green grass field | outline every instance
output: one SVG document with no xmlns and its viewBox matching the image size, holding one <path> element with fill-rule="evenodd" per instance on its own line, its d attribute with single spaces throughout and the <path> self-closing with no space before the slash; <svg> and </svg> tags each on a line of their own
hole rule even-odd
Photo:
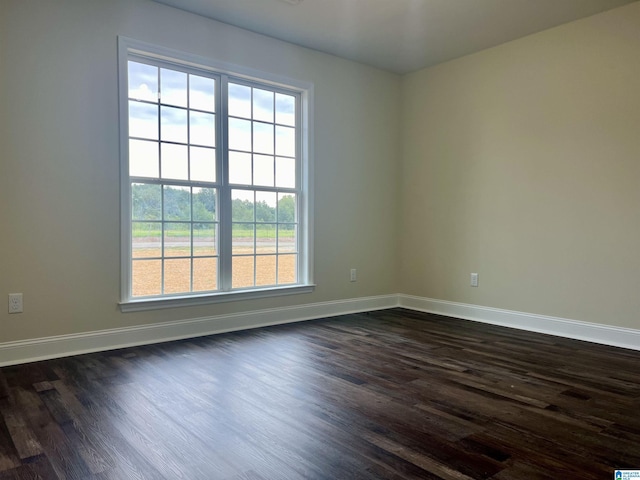
<svg viewBox="0 0 640 480">
<path fill-rule="evenodd" d="M 142 238 L 146 237 L 155 238 L 161 238 L 162 232 L 159 228 L 149 229 L 142 227 L 137 228 L 134 226 L 132 233 L 132 238 Z M 260 228 L 260 224 L 256 226 L 256 238 L 276 238 L 276 229 L 269 224 L 269 228 Z M 252 238 L 254 234 L 253 230 L 234 227 L 232 231 L 233 238 Z M 189 237 L 191 234 L 190 230 L 184 229 L 169 229 L 165 232 L 167 237 Z M 289 229 L 279 228 L 279 238 L 294 238 L 295 234 L 295 229 Z M 194 238 L 211 237 L 211 229 L 195 229 L 193 233 Z"/>
</svg>

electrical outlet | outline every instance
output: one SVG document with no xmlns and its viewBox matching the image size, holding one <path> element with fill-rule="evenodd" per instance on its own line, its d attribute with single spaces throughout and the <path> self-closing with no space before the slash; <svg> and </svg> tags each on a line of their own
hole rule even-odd
<svg viewBox="0 0 640 480">
<path fill-rule="evenodd" d="M 10 314 L 19 313 L 23 313 L 23 293 L 13 293 L 9 295 L 9 304 L 8 313 Z"/>
<path fill-rule="evenodd" d="M 355 268 L 352 268 L 350 271 L 350 281 L 352 282 L 356 282 L 357 280 L 357 272 Z"/>
<path fill-rule="evenodd" d="M 470 285 L 473 287 L 478 287 L 478 273 L 471 273 L 470 276 Z"/>
</svg>

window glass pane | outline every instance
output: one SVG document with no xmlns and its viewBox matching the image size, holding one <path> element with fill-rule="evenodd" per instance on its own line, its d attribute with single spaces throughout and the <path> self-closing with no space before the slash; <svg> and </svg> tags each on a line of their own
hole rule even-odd
<svg viewBox="0 0 640 480">
<path fill-rule="evenodd" d="M 183 180 L 188 180 L 188 159 L 187 146 L 167 143 L 162 143 L 161 146 L 162 174 L 162 178 L 167 178 Z"/>
<path fill-rule="evenodd" d="M 128 66 L 129 98 L 139 100 L 157 102 L 158 98 L 158 68 L 154 66 L 143 64 L 137 62 L 129 61 Z"/>
<path fill-rule="evenodd" d="M 192 200 L 193 204 L 193 220 L 203 222 L 212 222 L 216 220 L 216 190 L 212 188 L 202 188 L 194 187 L 193 190 Z"/>
<path fill-rule="evenodd" d="M 190 143 L 200 145 L 214 147 L 215 145 L 215 115 L 212 114 L 190 111 Z"/>
<path fill-rule="evenodd" d="M 275 186 L 285 188 L 295 188 L 296 182 L 296 164 L 294 158 L 290 158 L 276 157 L 276 169 Z"/>
<path fill-rule="evenodd" d="M 232 254 L 243 254 L 252 255 L 255 253 L 254 236 L 254 224 L 246 223 L 234 223 L 232 229 Z"/>
<path fill-rule="evenodd" d="M 276 253 L 276 224 L 256 224 L 256 253 L 261 254 Z"/>
<path fill-rule="evenodd" d="M 193 256 L 208 256 L 217 255 L 217 247 L 216 236 L 217 224 L 213 223 L 193 223 Z"/>
<path fill-rule="evenodd" d="M 228 105 L 229 115 L 238 117 L 251 118 L 251 88 L 245 86 L 229 83 L 228 88 Z"/>
<path fill-rule="evenodd" d="M 191 223 L 176 223 L 170 222 L 164 224 L 164 257 L 182 257 L 191 255 Z"/>
<path fill-rule="evenodd" d="M 276 93 L 275 97 L 276 109 L 276 123 L 286 125 L 295 126 L 295 97 L 288 95 Z"/>
<path fill-rule="evenodd" d="M 162 253 L 161 248 L 161 236 L 162 224 L 159 222 L 132 222 L 132 254 L 133 258 L 155 257 L 161 257 Z"/>
<path fill-rule="evenodd" d="M 161 188 L 159 185 L 147 184 L 138 184 L 134 183 L 131 187 L 132 197 L 132 220 L 162 220 L 162 212 L 161 207 L 162 203 L 161 196 Z"/>
<path fill-rule="evenodd" d="M 162 223 L 158 222 L 133 222 L 131 225 L 131 254 L 133 258 L 158 257 L 162 257 Z"/>
<path fill-rule="evenodd" d="M 237 288 L 250 287 L 254 286 L 254 257 L 250 256 L 242 257 L 234 256 L 232 260 L 232 288 Z"/>
<path fill-rule="evenodd" d="M 233 150 L 251 151 L 252 146 L 251 139 L 251 122 L 247 120 L 243 120 L 230 118 L 228 122 L 229 126 L 229 148 Z"/>
<path fill-rule="evenodd" d="M 276 222 L 277 195 L 275 192 L 265 192 L 257 191 L 255 195 L 256 201 L 256 222 Z"/>
<path fill-rule="evenodd" d="M 295 128 L 276 126 L 276 153 L 277 155 L 293 157 L 295 156 Z"/>
<path fill-rule="evenodd" d="M 278 223 L 296 223 L 296 200 L 295 195 L 286 193 L 278 193 Z"/>
<path fill-rule="evenodd" d="M 172 259 L 164 261 L 164 293 L 185 293 L 191 291 L 191 259 Z"/>
<path fill-rule="evenodd" d="M 159 177 L 158 146 L 157 142 L 150 141 L 136 140 L 129 140 L 129 175 L 134 176 L 155 178 Z"/>
<path fill-rule="evenodd" d="M 233 152 L 229 152 L 229 183 L 236 184 L 248 185 L 252 184 L 252 177 L 251 154 L 247 153 Z"/>
<path fill-rule="evenodd" d="M 172 70 L 162 69 L 160 71 L 160 79 L 161 83 L 160 88 L 160 100 L 162 104 L 169 104 L 183 107 L 187 107 L 187 75 L 188 74 Z"/>
<path fill-rule="evenodd" d="M 253 119 L 274 123 L 274 92 L 253 88 Z"/>
<path fill-rule="evenodd" d="M 274 186 L 274 159 L 272 156 L 260 155 L 253 155 L 253 181 L 254 185 L 265 186 Z"/>
<path fill-rule="evenodd" d="M 191 193 L 189 187 L 164 186 L 164 219 L 171 221 L 189 221 L 191 218 L 191 204 L 190 199 Z"/>
<path fill-rule="evenodd" d="M 187 143 L 188 138 L 187 119 L 187 111 L 183 109 L 163 106 L 161 109 L 161 139 L 164 141 Z"/>
<path fill-rule="evenodd" d="M 190 174 L 191 180 L 199 181 L 214 182 L 216 181 L 216 152 L 214 148 L 190 147 Z"/>
<path fill-rule="evenodd" d="M 158 140 L 158 106 L 131 101 L 129 103 L 129 136 L 136 137 Z"/>
<path fill-rule="evenodd" d="M 274 150 L 274 125 L 257 122 L 253 122 L 253 151 L 258 153 L 273 154 Z"/>
<path fill-rule="evenodd" d="M 289 224 L 278 224 L 278 253 L 294 253 L 297 251 L 296 232 L 296 226 Z"/>
<path fill-rule="evenodd" d="M 256 286 L 261 286 L 276 285 L 276 255 L 268 255 L 266 256 L 260 256 L 256 257 Z"/>
<path fill-rule="evenodd" d="M 217 258 L 193 258 L 193 291 L 208 291 L 217 289 Z"/>
<path fill-rule="evenodd" d="M 194 75 L 189 75 L 189 104 L 190 108 L 214 112 L 215 110 L 215 81 L 216 80 Z"/>
<path fill-rule="evenodd" d="M 277 277 L 278 284 L 291 284 L 297 282 L 297 255 L 278 255 L 278 279 Z"/>
<path fill-rule="evenodd" d="M 237 190 L 232 190 L 232 222 L 254 222 L 254 195 L 253 191 Z"/>
<path fill-rule="evenodd" d="M 132 296 L 136 297 L 161 294 L 162 260 L 133 260 L 132 265 Z"/>
</svg>

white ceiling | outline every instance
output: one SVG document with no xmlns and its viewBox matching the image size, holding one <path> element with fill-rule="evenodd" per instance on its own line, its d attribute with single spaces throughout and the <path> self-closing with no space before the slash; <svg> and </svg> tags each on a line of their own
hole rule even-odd
<svg viewBox="0 0 640 480">
<path fill-rule="evenodd" d="M 571 21 L 623 5 L 638 0 L 302 0 L 296 5 L 296 0 L 154 0 L 159 2 L 286 41 L 401 74 L 413 71 L 481 50 Z"/>
</svg>

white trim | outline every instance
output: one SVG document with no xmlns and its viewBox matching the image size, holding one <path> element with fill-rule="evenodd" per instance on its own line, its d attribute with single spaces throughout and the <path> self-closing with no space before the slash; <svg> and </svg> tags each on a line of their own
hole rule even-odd
<svg viewBox="0 0 640 480">
<path fill-rule="evenodd" d="M 299 201 L 299 207 L 301 214 L 298 219 L 298 231 L 299 239 L 302 249 L 305 253 L 306 258 L 301 267 L 303 271 L 299 272 L 300 280 L 309 284 L 314 284 L 314 245 L 313 241 L 314 235 L 314 109 L 314 87 L 311 83 L 301 93 L 301 143 L 299 155 L 300 161 L 300 185 L 301 197 Z"/>
<path fill-rule="evenodd" d="M 126 37 L 118 37 L 118 97 L 119 155 L 120 215 L 120 299 L 130 298 L 130 268 L 129 264 L 132 255 L 130 238 L 131 222 L 131 210 L 129 202 L 131 198 L 130 183 L 122 180 L 129 175 L 128 153 L 128 95 L 124 95 L 122 91 L 128 91 L 127 59 L 129 46 Z"/>
<path fill-rule="evenodd" d="M 240 291 L 222 292 L 218 292 L 200 295 L 180 296 L 170 297 L 170 296 L 137 299 L 119 303 L 122 313 L 134 312 L 139 311 L 202 305 L 235 301 L 239 301 L 255 299 L 307 293 L 311 293 L 315 290 L 315 285 L 295 285 L 264 288 L 246 289 Z"/>
<path fill-rule="evenodd" d="M 640 330 L 612 326 L 561 318 L 480 306 L 401 294 L 398 294 L 398 306 L 408 309 L 436 314 L 529 331 L 613 346 L 636 350 L 640 350 Z"/>
<path fill-rule="evenodd" d="M 362 312 L 387 309 L 397 307 L 397 295 L 387 295 L 334 301 L 208 317 L 162 323 L 73 334 L 19 341 L 0 343 L 0 367 L 17 364 L 87 353 L 196 337 L 254 328 Z"/>
<path fill-rule="evenodd" d="M 157 343 L 254 328 L 398 307 L 496 325 L 625 348 L 640 351 L 640 330 L 605 325 L 527 313 L 400 294 L 394 294 L 333 301 L 207 317 L 154 324 L 10 342 L 0 343 L 0 367 L 10 365 L 140 345 Z"/>
<path fill-rule="evenodd" d="M 312 88 L 314 83 L 308 81 L 284 76 L 256 69 L 242 65 L 221 61 L 214 58 L 202 56 L 171 48 L 138 40 L 124 36 L 118 36 L 119 51 L 125 54 L 131 53 L 174 63 L 177 58 L 180 65 L 185 65 L 199 69 L 213 70 L 217 72 L 252 81 L 258 79 L 262 83 L 267 83 L 288 89 L 296 89 L 302 92 Z"/>
</svg>

